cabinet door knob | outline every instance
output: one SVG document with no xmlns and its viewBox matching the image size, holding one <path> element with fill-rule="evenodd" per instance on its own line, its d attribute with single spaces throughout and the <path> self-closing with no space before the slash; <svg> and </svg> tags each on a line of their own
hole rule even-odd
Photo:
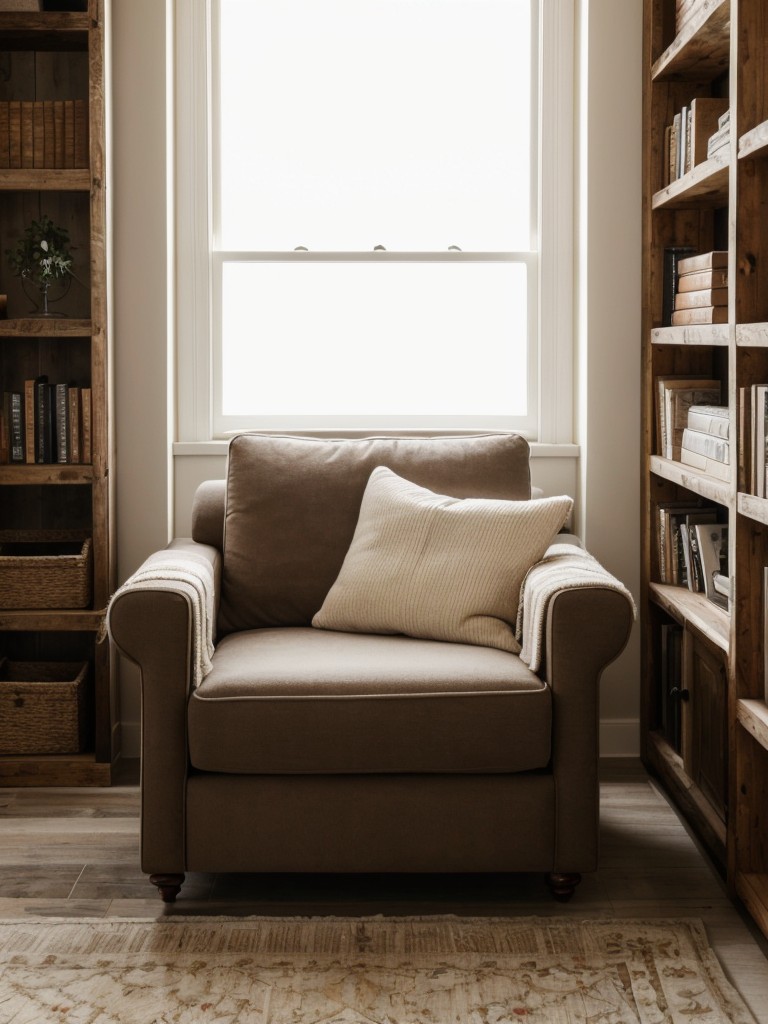
<svg viewBox="0 0 768 1024">
<path fill-rule="evenodd" d="M 673 687 L 670 691 L 669 695 L 673 700 L 688 701 L 690 696 L 689 690 L 678 687 Z"/>
</svg>

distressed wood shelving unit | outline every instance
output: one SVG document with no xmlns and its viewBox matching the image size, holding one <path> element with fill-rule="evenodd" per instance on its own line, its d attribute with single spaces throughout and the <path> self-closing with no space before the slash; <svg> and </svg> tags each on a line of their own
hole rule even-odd
<svg viewBox="0 0 768 1024">
<path fill-rule="evenodd" d="M 118 757 L 117 717 L 109 648 L 104 635 L 105 609 L 115 583 L 112 521 L 112 450 L 109 373 L 107 202 L 108 162 L 105 127 L 105 34 L 110 0 L 90 0 L 87 13 L 0 13 L 0 100 L 81 100 L 86 103 L 89 137 L 87 168 L 0 167 L 0 228 L 5 250 L 42 213 L 68 228 L 73 245 L 75 278 L 68 293 L 55 308 L 65 315 L 45 318 L 29 312 L 30 303 L 10 271 L 4 254 L 0 255 L 0 291 L 8 296 L 8 319 L 0 320 L 0 391 L 23 391 L 24 381 L 46 373 L 51 381 L 73 382 L 92 391 L 92 460 L 90 464 L 0 464 L 0 529 L 70 529 L 93 538 L 93 601 L 88 609 L 0 610 L 0 654 L 12 661 L 88 661 L 90 672 L 86 699 L 88 724 L 83 751 L 71 754 L 0 754 L 0 785 L 109 785 Z"/>
<path fill-rule="evenodd" d="M 768 7 L 763 0 L 702 0 L 684 24 L 675 26 L 675 0 L 645 0 L 644 80 L 643 439 L 642 753 L 647 766 L 656 773 L 722 870 L 732 893 L 740 898 L 768 936 L 768 711 L 764 665 L 766 656 L 764 570 L 768 565 L 768 500 L 750 493 L 744 470 L 742 390 L 768 382 Z M 723 481 L 659 456 L 655 437 L 654 378 L 672 373 L 718 378 L 730 409 L 731 479 Z M 725 612 L 698 594 L 659 582 L 655 534 L 659 503 L 701 500 L 714 504 L 729 527 L 729 568 L 732 598 Z M 691 246 L 700 254 L 716 249 L 728 250 L 728 320 L 727 324 L 671 328 L 662 324 L 664 249 L 673 246 Z M 697 97 L 728 97 L 731 129 L 729 146 L 670 184 L 664 178 L 664 131 L 676 112 Z M 678 745 L 662 727 L 661 630 L 682 627 L 682 739 Z"/>
</svg>

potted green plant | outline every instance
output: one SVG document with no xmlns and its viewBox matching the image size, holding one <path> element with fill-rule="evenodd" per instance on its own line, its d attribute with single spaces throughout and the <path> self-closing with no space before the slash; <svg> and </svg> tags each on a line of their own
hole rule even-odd
<svg viewBox="0 0 768 1024">
<path fill-rule="evenodd" d="M 42 215 L 39 221 L 33 221 L 26 229 L 24 235 L 18 242 L 15 249 L 6 250 L 9 264 L 15 276 L 20 277 L 26 293 L 26 285 L 31 284 L 39 290 L 41 301 L 36 304 L 41 316 L 53 316 L 48 307 L 50 286 L 58 282 L 65 288 L 59 299 L 71 285 L 72 261 L 69 233 L 66 228 L 56 226 L 48 216 Z"/>
</svg>

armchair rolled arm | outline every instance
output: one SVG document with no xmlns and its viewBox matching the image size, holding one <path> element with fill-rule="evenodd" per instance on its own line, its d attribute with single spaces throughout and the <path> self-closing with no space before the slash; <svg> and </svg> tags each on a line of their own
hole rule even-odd
<svg viewBox="0 0 768 1024">
<path fill-rule="evenodd" d="M 184 539 L 173 541 L 169 547 L 150 556 L 113 596 L 108 611 L 107 621 L 112 637 L 125 655 L 140 664 L 140 658 L 133 655 L 126 642 L 130 643 L 129 634 L 124 632 L 121 645 L 121 629 L 125 621 L 124 616 L 116 611 L 119 607 L 122 611 L 125 598 L 132 598 L 128 606 L 141 616 L 142 606 L 141 595 L 151 592 L 170 592 L 184 597 L 191 605 L 192 644 L 191 659 L 192 683 L 197 686 L 210 669 L 214 646 L 220 582 L 220 554 L 216 548 Z M 143 651 L 146 646 L 142 639 L 138 650 Z"/>
<path fill-rule="evenodd" d="M 599 681 L 604 668 L 622 652 L 629 638 L 636 610 L 629 590 L 580 546 L 559 542 L 551 546 L 543 558 L 529 573 L 522 588 L 518 633 L 523 649 L 520 656 L 550 685 L 552 693 L 552 762 L 556 802 L 556 833 L 553 872 L 578 872 L 594 870 L 597 862 L 597 821 L 599 813 Z"/>
<path fill-rule="evenodd" d="M 576 538 L 564 536 L 551 545 L 542 558 L 528 571 L 521 587 L 515 635 L 521 644 L 521 658 L 537 673 L 545 662 L 548 646 L 546 642 L 548 617 L 551 603 L 559 593 L 569 590 L 579 591 L 593 589 L 613 591 L 624 600 L 616 606 L 619 611 L 617 642 L 619 647 L 611 654 L 612 644 L 606 635 L 605 666 L 620 653 L 628 637 L 622 626 L 625 610 L 633 620 L 636 614 L 634 601 L 627 588 L 580 545 Z M 609 633 L 612 623 L 609 619 L 605 624 Z"/>
<path fill-rule="evenodd" d="M 207 588 L 206 600 L 212 607 L 211 631 L 215 621 L 220 581 L 220 553 L 213 547 L 179 539 L 168 548 L 151 556 L 115 594 L 107 611 L 110 635 L 120 653 L 139 667 L 142 696 L 141 751 L 142 772 L 153 778 L 153 787 L 143 787 L 142 865 L 145 872 L 184 872 L 183 824 L 187 760 L 186 704 L 199 668 L 196 652 L 197 621 L 204 612 L 200 597 Z"/>
</svg>

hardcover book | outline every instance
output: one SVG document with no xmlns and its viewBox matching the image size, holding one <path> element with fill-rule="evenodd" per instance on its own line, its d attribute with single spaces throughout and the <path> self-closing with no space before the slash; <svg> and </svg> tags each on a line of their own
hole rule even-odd
<svg viewBox="0 0 768 1024">
<path fill-rule="evenodd" d="M 727 464 L 682 447 L 680 461 L 684 464 L 689 466 L 699 471 L 723 481 L 730 481 L 730 466 Z"/>
<path fill-rule="evenodd" d="M 728 439 L 730 430 L 730 419 L 728 406 L 714 405 L 692 405 L 688 411 L 688 427 L 697 430 L 702 431 L 721 438 Z"/>
<path fill-rule="evenodd" d="M 722 599 L 715 589 L 714 578 L 716 574 L 728 574 L 728 526 L 724 524 L 714 524 L 700 524 L 695 526 L 696 538 L 702 569 L 702 574 L 705 596 L 716 603 L 722 605 Z"/>
<path fill-rule="evenodd" d="M 728 302 L 728 287 L 679 292 L 677 293 L 675 299 L 675 311 L 686 309 L 720 306 L 726 309 Z"/>
<path fill-rule="evenodd" d="M 679 272 L 681 275 L 698 272 L 706 270 L 727 268 L 728 264 L 728 250 L 715 250 L 683 258 L 679 262 Z"/>
<path fill-rule="evenodd" d="M 694 308 L 676 310 L 672 315 L 672 326 L 685 326 L 709 324 L 722 324 L 728 322 L 728 311 L 727 306 L 707 306 Z"/>
<path fill-rule="evenodd" d="M 688 427 L 683 431 L 681 447 L 690 452 L 694 452 L 723 463 L 730 463 L 729 441 L 705 432 Z"/>
<path fill-rule="evenodd" d="M 728 288 L 728 277 L 727 268 L 717 268 L 687 274 L 679 273 L 677 284 L 677 291 L 682 292 L 699 291 L 697 290 Z"/>
</svg>

